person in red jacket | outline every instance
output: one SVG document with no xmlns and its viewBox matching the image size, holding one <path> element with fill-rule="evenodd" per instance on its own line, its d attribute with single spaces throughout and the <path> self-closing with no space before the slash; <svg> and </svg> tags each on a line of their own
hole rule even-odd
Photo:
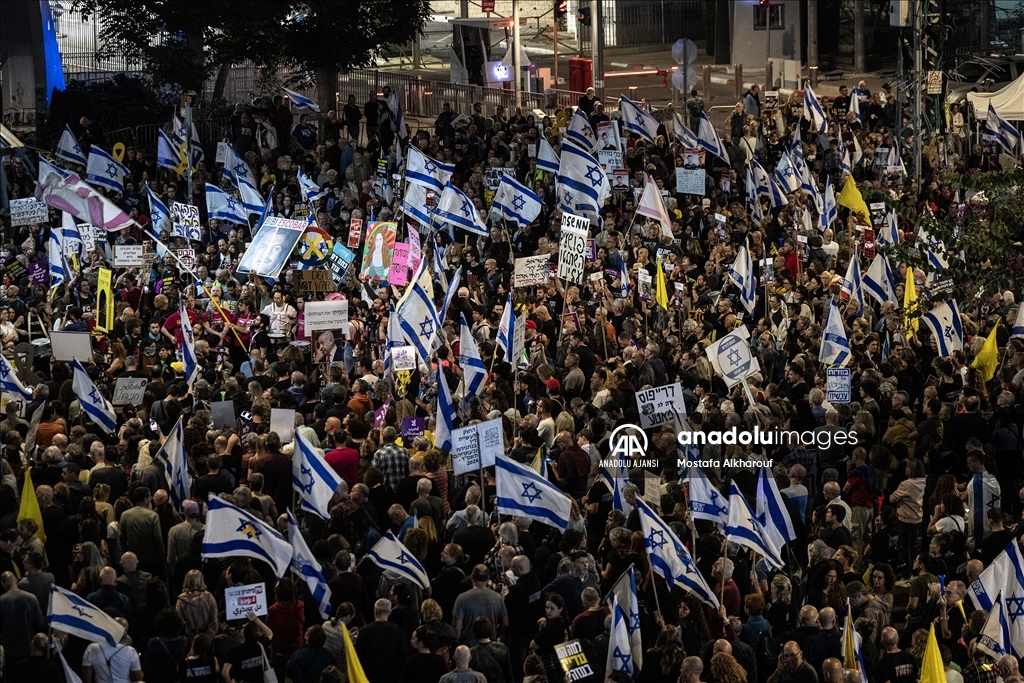
<svg viewBox="0 0 1024 683">
<path fill-rule="evenodd" d="M 270 656 L 278 681 L 284 681 L 287 663 L 292 654 L 304 645 L 304 602 L 296 598 L 295 586 L 291 578 L 284 578 L 275 589 L 275 602 L 268 609 L 266 624 L 273 633 L 270 644 Z"/>
</svg>

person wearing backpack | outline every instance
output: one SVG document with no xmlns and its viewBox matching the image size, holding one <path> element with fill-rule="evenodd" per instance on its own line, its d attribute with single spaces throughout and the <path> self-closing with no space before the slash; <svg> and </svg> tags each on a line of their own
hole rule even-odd
<svg viewBox="0 0 1024 683">
<path fill-rule="evenodd" d="M 744 600 L 744 609 L 748 617 L 739 634 L 739 639 L 753 649 L 757 668 L 759 673 L 758 681 L 762 683 L 777 662 L 779 651 L 777 643 L 773 636 L 771 625 L 763 615 L 765 600 L 761 594 L 755 593 L 746 596 Z"/>
<path fill-rule="evenodd" d="M 686 100 L 686 106 L 689 114 L 691 131 L 696 132 L 698 131 L 701 118 L 705 108 L 704 99 L 699 96 L 697 88 L 693 88 L 690 93 L 690 97 Z"/>
</svg>

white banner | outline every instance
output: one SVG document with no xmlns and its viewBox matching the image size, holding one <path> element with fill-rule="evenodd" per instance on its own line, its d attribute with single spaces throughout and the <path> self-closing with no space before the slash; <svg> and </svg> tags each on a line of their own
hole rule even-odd
<svg viewBox="0 0 1024 683">
<path fill-rule="evenodd" d="M 257 616 L 267 616 L 267 599 L 264 582 L 254 584 L 229 587 L 225 588 L 225 611 L 228 620 L 238 620 L 246 618 L 248 613 L 252 612 Z"/>
<path fill-rule="evenodd" d="M 197 206 L 187 204 L 179 202 L 173 202 L 170 208 L 170 212 L 172 223 L 172 236 L 180 236 L 192 241 L 201 241 L 201 227 L 199 210 Z"/>
<path fill-rule="evenodd" d="M 558 267 L 557 272 L 558 277 L 575 284 L 582 284 L 586 257 L 586 242 L 589 235 L 589 218 L 563 213 L 562 217 Z"/>
<path fill-rule="evenodd" d="M 145 263 L 144 258 L 145 245 L 113 245 L 113 265 L 116 267 L 143 267 Z"/>
<path fill-rule="evenodd" d="M 116 384 L 112 400 L 113 405 L 141 405 L 148 381 L 146 378 L 125 377 L 121 377 L 116 379 Z"/>
<path fill-rule="evenodd" d="M 452 431 L 452 456 L 454 471 L 456 475 L 478 470 L 482 467 L 489 467 L 494 465 L 496 456 L 504 453 L 504 438 L 501 417 Z"/>
<path fill-rule="evenodd" d="M 310 301 L 305 303 L 304 316 L 304 326 L 307 331 L 320 330 L 324 329 L 331 330 L 346 328 L 349 321 L 347 300 L 336 300 L 332 301 Z"/>
<path fill-rule="evenodd" d="M 34 198 L 26 198 L 22 199 L 14 199 L 10 201 L 10 217 L 12 226 L 28 225 L 47 222 L 49 220 L 48 207 L 45 203 L 39 201 Z"/>
<path fill-rule="evenodd" d="M 636 392 L 636 397 L 640 415 L 641 426 L 645 429 L 672 422 L 679 416 L 685 417 L 686 411 L 680 383 L 673 384 Z"/>
<path fill-rule="evenodd" d="M 391 348 L 392 362 L 392 369 L 395 371 L 412 370 L 416 370 L 416 347 L 409 345 Z"/>
<path fill-rule="evenodd" d="M 545 285 L 550 279 L 549 255 L 539 255 L 515 259 L 514 265 L 513 284 L 515 288 L 537 285 Z"/>
</svg>

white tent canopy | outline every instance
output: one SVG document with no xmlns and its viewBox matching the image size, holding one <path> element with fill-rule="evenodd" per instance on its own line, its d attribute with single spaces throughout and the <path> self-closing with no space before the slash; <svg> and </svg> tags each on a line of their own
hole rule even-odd
<svg viewBox="0 0 1024 683">
<path fill-rule="evenodd" d="M 972 92 L 967 94 L 967 99 L 973 106 L 977 117 L 982 119 L 986 116 L 990 103 L 1001 118 L 1008 121 L 1024 121 L 1024 74 L 1014 81 L 995 93 L 986 93 Z"/>
</svg>

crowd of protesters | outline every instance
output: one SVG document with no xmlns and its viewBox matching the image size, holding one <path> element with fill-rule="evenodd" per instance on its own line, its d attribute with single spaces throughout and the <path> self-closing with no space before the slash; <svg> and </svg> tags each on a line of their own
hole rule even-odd
<svg viewBox="0 0 1024 683">
<path fill-rule="evenodd" d="M 17 370 L 33 401 L 6 403 L 0 495 L 0 631 L 4 681 L 61 681 L 52 640 L 84 682 L 259 682 L 328 683 L 348 680 L 341 624 L 348 625 L 369 683 L 563 681 L 555 645 L 579 638 L 596 680 L 605 680 L 611 624 L 604 596 L 625 570 L 635 568 L 644 658 L 637 680 L 721 683 L 848 683 L 840 629 L 850 602 L 870 683 L 913 683 L 919 674 L 927 628 L 934 623 L 950 683 L 1021 683 L 1014 656 L 996 660 L 975 646 L 986 616 L 967 599 L 968 587 L 1019 533 L 1024 343 L 1000 334 L 1000 372 L 987 384 L 970 363 L 997 318 L 1012 326 L 1018 292 L 996 293 L 964 311 L 964 350 L 940 358 L 925 326 L 910 334 L 896 308 L 869 301 L 842 304 L 852 357 L 852 402 L 826 402 L 824 366 L 817 360 L 824 318 L 859 239 L 848 209 L 826 230 L 805 229 L 800 219 L 809 197 L 798 191 L 755 226 L 747 215 L 745 165 L 755 158 L 770 172 L 796 129 L 814 183 L 840 185 L 840 151 L 856 139 L 864 159 L 851 171 L 859 185 L 882 184 L 906 207 L 949 216 L 959 205 L 936 178 L 947 163 L 971 170 L 999 168 L 998 156 L 959 141 L 950 159 L 926 154 L 919 185 L 902 173 L 894 185 L 873 158 L 878 148 L 906 150 L 911 131 L 890 92 L 871 93 L 862 85 L 828 105 L 829 132 L 820 138 L 803 117 L 798 94 L 770 110 L 753 88 L 721 124 L 728 160 L 706 155 L 706 195 L 676 194 L 674 173 L 684 154 L 670 126 L 651 143 L 621 131 L 631 190 L 613 193 L 590 228 L 596 251 L 581 285 L 559 281 L 511 290 L 516 315 L 526 317 L 526 365 L 513 368 L 495 342 L 516 258 L 545 254 L 558 263 L 560 221 L 553 174 L 537 169 L 536 151 L 543 136 L 557 150 L 572 112 L 557 110 L 542 118 L 516 110 L 445 111 L 432 126 L 398 130 L 390 90 L 312 121 L 276 96 L 238 105 L 226 134 L 272 200 L 271 216 L 311 217 L 335 240 L 347 243 L 352 220 L 397 220 L 404 235 L 420 228 L 427 262 L 464 273 L 434 356 L 422 370 L 384 373 L 389 310 L 400 290 L 360 278 L 358 260 L 337 292 L 349 300 L 349 329 L 313 336 L 304 325 L 304 296 L 290 267 L 274 282 L 235 271 L 253 227 L 205 220 L 204 184 L 228 187 L 208 139 L 206 161 L 193 170 L 193 200 L 204 218 L 201 244 L 162 232 L 166 247 L 197 249 L 194 277 L 168 255 L 144 268 L 113 268 L 115 319 L 111 330 L 97 331 L 97 269 L 113 265 L 102 243 L 73 266 L 74 276 L 54 291 L 28 266 L 45 262 L 51 224 L 4 225 L 0 341 L 14 365 L 26 344 L 36 354 Z M 798 537 L 785 548 L 785 570 L 765 566 L 703 519 L 692 524 L 676 460 L 676 432 L 648 429 L 654 469 L 633 468 L 622 507 L 596 475 L 615 426 L 639 423 L 636 391 L 680 382 L 689 426 L 696 431 L 765 429 L 857 434 L 857 446 L 776 445 L 753 450 L 771 459 Z M 331 587 L 331 619 L 323 620 L 305 584 L 249 557 L 204 561 L 201 550 L 207 496 L 218 495 L 287 532 L 287 511 L 293 507 L 290 445 L 269 427 L 273 409 L 294 409 L 296 426 L 343 479 L 327 523 L 306 514 L 301 528 Z M 548 476 L 574 500 L 567 531 L 494 513 L 494 472 L 453 476 L 450 454 L 434 446 L 439 366 L 458 399 L 460 321 L 465 316 L 489 373 L 483 394 L 464 403 L 454 424 L 501 418 L 509 456 L 524 463 L 546 460 Z M 399 170 L 398 144 L 455 166 L 453 178 L 492 229 L 487 237 L 419 226 L 399 212 L 400 186 L 386 193 L 379 179 Z M 118 407 L 118 429 L 107 435 L 82 412 L 67 363 L 54 361 L 45 341 L 53 329 L 95 333 L 88 373 L 109 398 L 119 377 L 148 378 L 142 402 Z M 638 497 L 656 503 L 721 601 L 717 609 L 666 583 L 652 568 L 634 505 Z M 117 648 L 48 630 L 46 615 L 54 583 L 124 620 L 127 635 Z M 145 186 L 169 205 L 188 196 L 187 179 L 154 165 L 153 150 L 127 149 L 124 192 L 110 197 L 145 228 L 151 221 Z M 486 168 L 507 167 L 545 202 L 533 226 L 513 227 L 490 215 Z M 759 371 L 731 390 L 716 373 L 703 348 L 744 324 Z M 362 557 L 391 529 L 433 579 L 429 591 L 390 575 Z M 182 416 L 192 498 L 175 507 L 156 450 Z M 260 582 L 273 597 L 267 616 L 235 619 L 225 614 L 225 588 Z M 761 276 L 756 307 L 748 315 L 727 273 L 744 241 Z M 646 174 L 666 192 L 672 238 L 635 211 Z M 200 378 L 187 385 L 181 362 L 181 297 L 195 332 Z M 705 473 L 724 494 L 733 480 L 754 503 L 755 471 L 711 466 Z M 9 198 L 32 195 L 34 171 L 4 157 Z M 99 125 L 84 118 L 73 127 L 83 149 L 106 143 Z M 313 205 L 304 201 L 295 177 L 298 169 L 331 192 Z M 578 102 L 594 128 L 611 118 L 591 91 Z M 151 243 L 145 230 L 132 228 L 106 235 L 107 246 Z M 34 487 L 44 525 L 19 517 L 19 498 Z M 720 461 L 746 455 L 743 445 L 707 445 L 700 458 Z M 232 400 L 238 424 L 213 428 L 212 404 Z M 660 260 L 669 290 L 668 306 L 657 305 L 650 283 Z M 403 419 L 427 418 L 423 436 L 403 436 Z M 686 103 L 695 130 L 703 105 L 695 95 Z M 901 239 L 914 242 L 915 226 L 900 221 Z M 850 116 L 850 97 L 860 97 L 861 120 Z M 966 511 L 985 504 L 984 525 Z"/>
</svg>

